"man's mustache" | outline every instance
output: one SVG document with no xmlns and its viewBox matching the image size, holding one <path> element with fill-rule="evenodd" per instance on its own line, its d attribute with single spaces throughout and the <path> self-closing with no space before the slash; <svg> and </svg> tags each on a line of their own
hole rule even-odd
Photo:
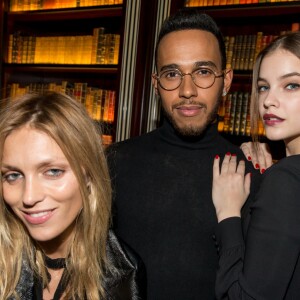
<svg viewBox="0 0 300 300">
<path fill-rule="evenodd" d="M 201 107 L 199 108 L 203 108 L 207 109 L 207 105 L 204 103 L 198 101 L 192 100 L 184 100 L 182 101 L 181 101 L 172 105 L 172 112 L 175 108 L 176 109 L 179 107 L 187 105 L 193 105 Z"/>
</svg>

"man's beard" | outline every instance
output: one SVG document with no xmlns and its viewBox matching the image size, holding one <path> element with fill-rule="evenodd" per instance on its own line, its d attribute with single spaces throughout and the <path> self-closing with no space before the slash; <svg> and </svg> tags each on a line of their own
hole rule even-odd
<svg viewBox="0 0 300 300">
<path fill-rule="evenodd" d="M 201 135 L 208 126 L 210 124 L 214 121 L 215 121 L 217 116 L 219 104 L 220 104 L 220 97 L 218 97 L 219 100 L 217 101 L 212 109 L 212 110 L 207 116 L 207 118 L 204 124 L 198 125 L 185 125 L 181 127 L 180 128 L 173 117 L 173 115 L 169 113 L 162 107 L 163 108 L 163 112 L 165 116 L 169 121 L 172 125 L 178 134 L 184 137 L 196 137 Z"/>
</svg>

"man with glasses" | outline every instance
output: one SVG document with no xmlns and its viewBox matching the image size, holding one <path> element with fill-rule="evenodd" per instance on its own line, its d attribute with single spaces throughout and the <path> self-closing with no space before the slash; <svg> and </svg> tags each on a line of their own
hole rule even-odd
<svg viewBox="0 0 300 300">
<path fill-rule="evenodd" d="M 221 97 L 227 93 L 230 87 L 233 74 L 232 70 L 226 68 L 226 59 L 225 48 L 222 36 L 215 22 L 207 14 L 200 14 L 197 10 L 189 8 L 182 10 L 166 20 L 162 26 L 158 39 L 155 54 L 157 73 L 151 77 L 157 95 L 161 98 L 164 115 L 164 121 L 162 127 L 144 135 L 115 144 L 109 149 L 108 157 L 113 181 L 116 210 L 114 225 L 118 235 L 133 247 L 141 256 L 146 266 L 148 283 L 148 300 L 205 300 L 214 299 L 214 284 L 217 265 L 217 252 L 212 239 L 217 222 L 211 196 L 213 159 L 217 155 L 222 156 L 229 152 L 235 154 L 240 158 L 243 156 L 240 150 L 219 135 L 217 129 L 217 111 Z"/>
</svg>

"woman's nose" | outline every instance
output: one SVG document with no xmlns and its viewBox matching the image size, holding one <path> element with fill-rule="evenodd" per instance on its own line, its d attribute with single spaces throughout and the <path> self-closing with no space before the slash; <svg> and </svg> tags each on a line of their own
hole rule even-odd
<svg viewBox="0 0 300 300">
<path fill-rule="evenodd" d="M 264 107 L 268 108 L 268 107 L 272 106 L 276 106 L 277 107 L 279 103 L 278 99 L 278 95 L 275 93 L 277 92 L 275 92 L 270 89 L 268 93 L 266 94 L 264 100 L 263 98 L 263 103 Z"/>
<path fill-rule="evenodd" d="M 28 206 L 33 206 L 38 202 L 42 201 L 43 197 L 43 190 L 42 186 L 39 181 L 38 178 L 31 176 L 24 181 L 23 194 L 23 203 Z"/>
</svg>

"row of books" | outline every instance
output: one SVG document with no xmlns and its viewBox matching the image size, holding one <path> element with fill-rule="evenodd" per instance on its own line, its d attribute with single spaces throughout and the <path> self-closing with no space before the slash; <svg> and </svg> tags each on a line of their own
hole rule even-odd
<svg viewBox="0 0 300 300">
<path fill-rule="evenodd" d="M 84 105 L 91 118 L 95 120 L 100 122 L 113 123 L 114 121 L 115 108 L 116 98 L 116 92 L 112 90 L 107 90 L 93 87 L 89 87 L 87 83 L 83 83 L 79 82 L 72 84 L 66 81 L 59 83 L 32 83 L 28 84 L 12 83 L 8 84 L 6 88 L 6 97 L 13 97 L 17 96 L 22 95 L 29 92 L 43 93 L 45 91 L 55 91 L 68 94 Z"/>
<path fill-rule="evenodd" d="M 225 36 L 226 55 L 227 57 L 226 68 L 231 68 L 235 70 L 252 70 L 255 59 L 258 53 L 276 37 L 272 35 L 264 35 L 263 32 L 257 32 L 257 34 L 249 35 Z"/>
<path fill-rule="evenodd" d="M 247 136 L 251 136 L 250 117 L 250 98 L 251 96 L 249 92 L 235 91 L 234 92 L 228 93 L 222 100 L 220 104 L 218 113 L 219 117 L 218 130 L 226 134 L 233 135 Z M 260 121 L 259 128 L 259 135 L 264 135 L 264 130 L 263 125 Z"/>
<path fill-rule="evenodd" d="M 118 64 L 119 51 L 120 45 L 120 34 L 115 34 L 105 33 L 105 29 L 102 27 L 93 29 L 93 35 L 77 36 L 31 36 L 23 35 L 19 31 L 9 35 L 8 54 L 8 63 L 33 64 Z"/>
<path fill-rule="evenodd" d="M 226 55 L 227 57 L 226 68 L 231 68 L 235 70 L 252 70 L 254 61 L 258 53 L 274 39 L 278 36 L 276 35 L 267 35 L 262 32 L 258 32 L 255 34 L 247 35 L 225 36 Z M 299 31 L 299 23 L 292 23 L 290 31 Z M 281 35 L 287 31 L 283 31 L 278 34 Z"/>
<path fill-rule="evenodd" d="M 15 11 L 20 11 L 43 10 L 52 9 L 73 8 L 80 7 L 95 6 L 110 5 L 114 5 L 123 4 L 123 0 L 10 0 L 10 11 L 14 12 Z"/>
<path fill-rule="evenodd" d="M 119 51 L 120 45 L 120 34 L 105 34 L 105 27 L 98 27 L 93 29 L 93 39 L 92 43 L 91 62 L 93 64 L 118 64 Z"/>
<path fill-rule="evenodd" d="M 290 2 L 297 1 L 299 0 L 186 0 L 185 2 L 185 6 L 188 7 L 193 7 L 212 6 L 231 5 L 242 5 L 246 4 L 265 3 L 285 2 Z"/>
</svg>

